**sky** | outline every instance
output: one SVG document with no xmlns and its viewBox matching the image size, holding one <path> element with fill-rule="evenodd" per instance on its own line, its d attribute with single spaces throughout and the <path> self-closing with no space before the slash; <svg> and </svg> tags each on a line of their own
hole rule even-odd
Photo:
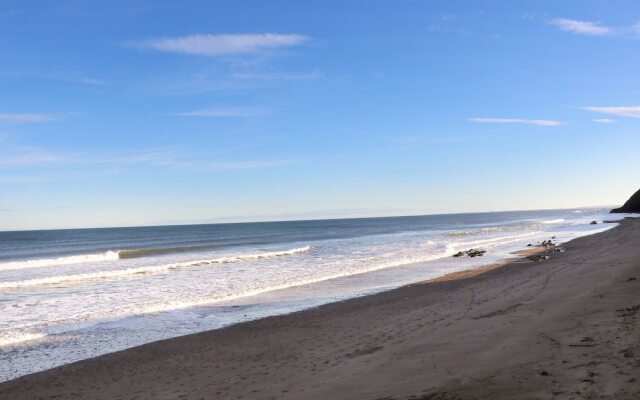
<svg viewBox="0 0 640 400">
<path fill-rule="evenodd" d="M 622 204 L 640 185 L 639 150 L 640 146 L 640 7 L 636 1 L 410 1 L 406 0 L 298 1 L 158 1 L 2 0 L 0 10 L 0 230 L 205 223 L 235 221 L 330 218 L 578 207 Z"/>
</svg>

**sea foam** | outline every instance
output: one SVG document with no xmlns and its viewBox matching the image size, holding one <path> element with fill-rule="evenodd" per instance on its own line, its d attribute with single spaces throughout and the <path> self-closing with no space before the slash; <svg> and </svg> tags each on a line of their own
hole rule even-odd
<svg viewBox="0 0 640 400">
<path fill-rule="evenodd" d="M 118 251 L 106 251 L 106 252 L 94 254 L 84 254 L 71 256 L 52 258 L 35 259 L 27 260 L 22 260 L 0 263 L 0 271 L 7 270 L 26 269 L 31 268 L 46 267 L 60 265 L 69 265 L 93 262 L 110 261 L 115 261 L 119 259 Z"/>
<path fill-rule="evenodd" d="M 51 276 L 47 277 L 17 281 L 0 282 L 0 289 L 17 288 L 41 285 L 47 285 L 63 283 L 79 282 L 100 279 L 118 278 L 135 275 L 142 275 L 154 273 L 161 273 L 182 268 L 197 267 L 215 264 L 223 264 L 293 255 L 309 251 L 311 246 L 305 246 L 282 251 L 262 252 L 245 254 L 209 259 L 204 259 L 178 263 L 174 263 L 152 266 L 133 267 L 119 270 L 99 271 L 79 274 Z"/>
</svg>

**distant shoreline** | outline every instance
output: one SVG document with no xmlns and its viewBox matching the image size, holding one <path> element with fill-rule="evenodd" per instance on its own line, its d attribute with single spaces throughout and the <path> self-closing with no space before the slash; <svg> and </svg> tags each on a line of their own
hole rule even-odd
<svg viewBox="0 0 640 400">
<path fill-rule="evenodd" d="M 511 398 L 560 396 L 587 392 L 603 398 L 633 399 L 640 395 L 636 363 L 640 361 L 635 318 L 640 306 L 637 294 L 640 286 L 640 220 L 626 219 L 615 229 L 565 242 L 566 253 L 554 253 L 549 260 L 538 262 L 513 262 L 498 268 L 487 267 L 483 274 L 458 272 L 457 279 L 439 279 L 427 284 L 418 283 L 385 292 L 339 302 L 281 316 L 275 316 L 205 332 L 152 343 L 37 373 L 0 384 L 0 397 L 14 400 L 53 397 L 93 399 L 106 398 L 232 398 L 379 399 Z"/>
</svg>

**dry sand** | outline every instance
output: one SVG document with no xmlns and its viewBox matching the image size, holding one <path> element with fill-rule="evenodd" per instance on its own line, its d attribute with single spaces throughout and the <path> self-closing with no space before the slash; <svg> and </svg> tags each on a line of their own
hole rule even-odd
<svg viewBox="0 0 640 400">
<path fill-rule="evenodd" d="M 552 254 L 549 260 L 532 263 L 514 262 L 500 268 L 486 268 L 484 274 L 466 273 L 451 279 L 415 284 L 388 292 L 337 303 L 284 316 L 272 317 L 223 329 L 157 342 L 50 370 L 0 384 L 0 399 L 361 399 L 640 399 L 640 220 L 625 220 L 620 226 L 608 232 L 578 239 L 566 244 L 567 252 Z"/>
</svg>

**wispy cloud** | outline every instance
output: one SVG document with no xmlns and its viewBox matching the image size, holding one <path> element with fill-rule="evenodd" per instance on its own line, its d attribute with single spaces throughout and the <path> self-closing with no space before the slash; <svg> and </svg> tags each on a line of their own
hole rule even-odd
<svg viewBox="0 0 640 400">
<path fill-rule="evenodd" d="M 234 72 L 230 74 L 231 78 L 241 81 L 308 81 L 320 78 L 322 75 L 319 71 L 314 71 L 309 73 L 283 73 L 273 72 L 263 73 L 241 72 Z"/>
<path fill-rule="evenodd" d="M 511 118 L 471 118 L 470 121 L 480 123 L 512 124 L 525 124 L 538 126 L 551 127 L 559 126 L 565 124 L 565 122 L 553 120 L 533 119 Z"/>
<path fill-rule="evenodd" d="M 605 118 L 601 118 L 599 119 L 593 119 L 593 122 L 604 124 L 607 124 L 616 123 L 617 121 L 610 119 Z"/>
<path fill-rule="evenodd" d="M 582 107 L 582 109 L 597 113 L 615 115 L 620 116 L 640 118 L 640 106 L 615 106 L 611 107 Z"/>
<path fill-rule="evenodd" d="M 92 78 L 86 77 L 58 77 L 57 79 L 62 81 L 66 81 L 68 82 L 84 84 L 86 85 L 101 86 L 109 85 L 109 82 L 103 79 Z"/>
<path fill-rule="evenodd" d="M 194 35 L 172 38 L 163 38 L 127 43 L 136 47 L 151 49 L 167 52 L 207 56 L 215 56 L 258 53 L 263 51 L 296 46 L 309 41 L 309 37 L 297 34 L 262 33 L 264 34 L 208 34 Z"/>
<path fill-rule="evenodd" d="M 199 164 L 205 169 L 220 170 L 231 170 L 254 169 L 263 169 L 270 168 L 292 164 L 295 161 L 291 159 L 285 159 L 283 160 L 250 160 L 244 161 L 222 162 L 216 162 Z"/>
<path fill-rule="evenodd" d="M 556 18 L 549 21 L 549 24 L 553 25 L 564 31 L 579 34 L 593 36 L 605 36 L 613 34 L 616 30 L 614 28 L 602 25 L 596 22 L 584 21 L 565 18 Z"/>
<path fill-rule="evenodd" d="M 35 175 L 0 175 L 0 183 L 26 183 L 39 182 L 47 180 L 47 178 L 43 176 Z"/>
<path fill-rule="evenodd" d="M 158 148 L 156 149 L 149 149 L 115 155 L 94 155 L 90 157 L 84 156 L 76 157 L 76 162 L 88 163 L 92 162 L 102 164 L 108 164 L 118 166 L 142 165 L 159 166 L 172 166 L 180 164 L 178 151 L 170 148 Z"/>
<path fill-rule="evenodd" d="M 468 36 L 472 34 L 472 32 L 465 28 L 462 23 L 463 21 L 461 17 L 453 14 L 449 14 L 445 13 L 440 15 L 439 18 L 432 23 L 427 26 L 427 31 L 435 33 L 451 33 L 456 34 L 462 36 Z"/>
<path fill-rule="evenodd" d="M 291 158 L 259 160 L 246 159 L 242 160 L 217 160 L 205 155 L 186 155 L 173 148 L 146 149 L 117 154 L 101 153 L 55 153 L 41 149 L 21 147 L 15 147 L 0 155 L 0 169 L 13 170 L 43 165 L 50 166 L 82 166 L 89 171 L 94 167 L 99 169 L 103 174 L 106 169 L 108 174 L 123 174 L 137 167 L 168 168 L 184 172 L 235 170 L 256 169 L 262 169 L 288 165 L 297 161 Z M 13 182 L 35 180 L 30 178 L 21 179 L 16 175 L 10 175 L 14 178 L 3 177 L 0 182 L 9 180 Z"/>
<path fill-rule="evenodd" d="M 50 80 L 96 86 L 102 86 L 110 84 L 107 80 L 73 74 L 56 73 L 50 72 L 32 71 L 26 70 L 28 71 L 0 71 L 0 77 L 19 78 L 30 78 Z"/>
<path fill-rule="evenodd" d="M 474 37 L 483 40 L 492 40 L 501 39 L 500 34 L 482 31 L 476 29 L 471 30 L 474 25 L 473 21 L 484 14 L 484 10 L 476 13 L 455 14 L 445 13 L 441 14 L 436 18 L 432 19 L 426 28 L 429 32 L 436 34 L 451 34 L 463 37 Z"/>
<path fill-rule="evenodd" d="M 311 82 L 324 77 L 319 71 L 305 72 L 297 72 L 275 71 L 263 64 L 249 65 L 241 63 L 237 64 L 211 67 L 189 74 L 180 74 L 169 79 L 165 78 L 146 83 L 146 89 L 164 95 L 188 95 L 215 92 L 237 92 L 262 89 L 289 83 L 301 84 Z"/>
<path fill-rule="evenodd" d="M 256 160 L 216 161 L 208 159 L 205 157 L 190 156 L 186 157 L 175 149 L 152 149 L 150 150 L 145 150 L 117 157 L 98 157 L 94 158 L 94 162 L 109 164 L 116 166 L 148 165 L 158 167 L 171 167 L 185 171 L 224 170 L 259 169 L 270 168 L 292 164 L 296 160 L 289 158 L 285 159 L 267 160 Z M 89 162 L 89 158 L 85 158 L 85 162 Z"/>
<path fill-rule="evenodd" d="M 640 22 L 630 26 L 609 26 L 598 22 L 577 20 L 565 18 L 556 18 L 548 21 L 548 24 L 558 27 L 560 30 L 581 35 L 594 36 L 598 36 L 602 37 L 606 36 L 622 38 L 636 38 L 640 37 Z"/>
<path fill-rule="evenodd" d="M 50 122 L 55 121 L 60 119 L 60 115 L 56 114 L 44 113 L 0 113 L 0 122 L 19 123 L 33 123 Z"/>
<path fill-rule="evenodd" d="M 245 118 L 266 116 L 272 114 L 271 110 L 258 107 L 216 107 L 212 108 L 183 112 L 174 114 L 174 115 L 186 117 L 199 117 L 222 118 Z"/>
<path fill-rule="evenodd" d="M 60 155 L 36 149 L 22 149 L 11 153 L 2 155 L 0 158 L 0 166 L 27 166 L 39 164 L 43 164 L 62 161 L 64 159 Z"/>
</svg>

